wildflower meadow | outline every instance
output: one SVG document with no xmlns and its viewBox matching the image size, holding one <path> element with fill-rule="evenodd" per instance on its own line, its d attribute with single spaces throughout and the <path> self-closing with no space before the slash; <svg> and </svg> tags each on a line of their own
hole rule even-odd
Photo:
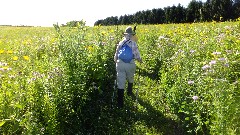
<svg viewBox="0 0 240 135">
<path fill-rule="evenodd" d="M 117 43 L 121 40 L 123 32 L 126 26 L 98 26 L 90 27 L 80 22 L 77 27 L 61 27 L 56 24 L 52 27 L 0 27 L 0 134 L 6 135 L 11 134 L 50 134 L 54 135 L 107 134 L 127 134 L 176 135 L 196 134 L 209 135 L 235 135 L 240 134 L 240 78 L 240 19 L 232 22 L 217 22 L 182 24 L 138 25 L 136 30 L 139 49 L 143 60 L 141 64 L 136 62 L 137 66 L 134 85 L 135 98 L 125 95 L 125 109 L 117 109 L 116 104 L 116 90 L 115 83 L 116 77 L 115 64 L 113 59 Z"/>
</svg>

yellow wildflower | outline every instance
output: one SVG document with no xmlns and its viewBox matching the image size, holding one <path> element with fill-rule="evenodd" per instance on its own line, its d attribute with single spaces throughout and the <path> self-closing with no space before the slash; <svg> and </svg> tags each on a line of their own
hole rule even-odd
<svg viewBox="0 0 240 135">
<path fill-rule="evenodd" d="M 18 60 L 18 57 L 16 56 L 14 56 L 13 59 L 13 60 L 17 61 L 15 60 Z"/>
<path fill-rule="evenodd" d="M 238 43 L 236 44 L 240 44 L 240 39 L 239 39 L 235 41 Z"/>
<path fill-rule="evenodd" d="M 29 56 L 23 56 L 24 59 L 28 61 L 29 60 L 30 60 Z"/>
<path fill-rule="evenodd" d="M 3 67 L 1 67 L 5 70 L 9 69 L 9 67 L 5 66 Z"/>
<path fill-rule="evenodd" d="M 0 54 L 4 53 L 4 50 L 0 50 Z"/>
<path fill-rule="evenodd" d="M 93 51 L 93 47 L 92 46 L 88 46 L 88 49 L 91 53 Z"/>
<path fill-rule="evenodd" d="M 8 54 L 12 54 L 14 52 L 12 50 L 8 50 L 7 52 Z"/>
<path fill-rule="evenodd" d="M 101 33 L 102 35 L 106 35 L 107 34 L 106 31 L 102 31 Z"/>
</svg>

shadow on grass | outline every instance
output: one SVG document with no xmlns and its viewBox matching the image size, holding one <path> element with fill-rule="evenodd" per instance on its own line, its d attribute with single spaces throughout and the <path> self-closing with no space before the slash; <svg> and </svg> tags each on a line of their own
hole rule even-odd
<svg viewBox="0 0 240 135">
<path fill-rule="evenodd" d="M 138 99 L 138 103 L 141 107 L 141 109 L 139 109 L 135 106 L 133 104 L 137 105 L 135 100 L 133 100 L 137 98 L 133 95 L 132 99 L 128 100 L 128 104 L 126 104 L 124 109 L 120 110 L 115 110 L 117 111 L 124 112 L 118 116 L 121 121 L 125 121 L 126 125 L 122 127 L 127 127 L 126 131 L 130 131 L 131 132 L 126 132 L 124 133 L 141 134 L 146 134 L 146 132 L 150 133 L 168 135 L 177 135 L 181 134 L 181 132 L 178 127 L 178 123 L 175 121 L 171 119 L 164 116 L 161 112 L 157 110 L 152 106 L 148 103 L 142 100 L 143 99 Z M 142 125 L 144 126 L 143 130 L 141 126 Z M 137 125 L 140 123 L 141 125 Z M 150 131 L 153 130 L 155 131 Z"/>
<path fill-rule="evenodd" d="M 166 135 L 171 135 L 180 134 L 180 130 L 178 128 L 178 123 L 175 121 L 163 115 L 160 111 L 156 110 L 153 106 L 146 102 L 141 99 L 138 99 L 138 103 L 143 107 L 145 111 L 137 111 L 137 115 L 136 113 L 137 118 L 136 120 L 144 122 L 148 128 L 152 128 L 156 129 L 157 132 Z M 136 98 L 135 96 L 134 99 Z"/>
<path fill-rule="evenodd" d="M 96 113 L 91 112 L 85 113 L 85 119 L 87 120 L 84 125 L 84 134 L 114 134 L 118 135 L 127 134 L 146 134 L 146 132 L 150 133 L 168 135 L 181 135 L 181 132 L 178 127 L 178 123 L 170 118 L 166 118 L 162 113 L 155 109 L 148 103 L 140 99 L 138 99 L 138 104 L 144 108 L 145 109 L 139 109 L 139 110 L 134 106 L 135 100 L 133 99 L 137 98 L 134 96 L 131 98 L 127 96 L 125 98 L 125 107 L 121 109 L 120 109 L 115 106 L 111 106 L 106 104 L 101 104 L 104 105 L 94 110 L 91 110 L 95 112 Z M 95 115 L 90 115 L 91 113 Z M 155 130 L 153 131 L 150 130 Z"/>
<path fill-rule="evenodd" d="M 135 96 L 131 97 L 125 95 L 125 104 L 124 108 L 120 109 L 116 107 L 116 100 L 114 100 L 114 104 L 115 105 L 111 106 L 111 98 L 110 94 L 105 93 L 105 96 L 101 95 L 101 97 L 97 92 L 92 94 L 93 98 L 90 100 L 80 109 L 82 111 L 76 111 L 75 115 L 71 119 L 69 126 L 65 125 L 66 130 L 64 134 L 83 134 L 90 135 L 94 134 L 103 135 L 111 134 L 118 135 L 126 135 L 130 134 L 130 135 L 151 133 L 155 134 L 172 135 L 180 135 L 181 133 L 176 122 L 170 119 L 165 117 L 164 115 L 149 104 L 141 99 L 138 99 L 138 103 L 141 107 L 141 109 L 136 108 L 134 105 L 136 103 L 134 99 L 136 98 Z"/>
</svg>

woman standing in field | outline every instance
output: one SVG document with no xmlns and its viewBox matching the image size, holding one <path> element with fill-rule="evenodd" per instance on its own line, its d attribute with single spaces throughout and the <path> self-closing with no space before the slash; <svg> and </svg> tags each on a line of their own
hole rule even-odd
<svg viewBox="0 0 240 135">
<path fill-rule="evenodd" d="M 120 41 L 116 49 L 114 60 L 116 64 L 117 78 L 117 89 L 118 87 L 117 96 L 117 104 L 119 108 L 122 108 L 124 104 L 123 97 L 124 99 L 124 91 L 126 80 L 128 81 L 128 85 L 127 92 L 128 95 L 133 95 L 132 88 L 133 88 L 134 76 L 136 69 L 136 67 L 135 60 L 139 61 L 141 64 L 142 60 L 140 56 L 140 53 L 138 49 L 137 43 L 137 39 L 136 35 L 135 30 L 134 31 L 130 25 L 129 27 L 127 27 L 124 33 L 124 37 L 122 41 Z M 129 55 L 131 56 L 130 58 L 126 58 L 125 55 Z M 130 50 L 128 53 L 127 50 Z M 124 46 L 125 48 L 122 47 Z"/>
</svg>

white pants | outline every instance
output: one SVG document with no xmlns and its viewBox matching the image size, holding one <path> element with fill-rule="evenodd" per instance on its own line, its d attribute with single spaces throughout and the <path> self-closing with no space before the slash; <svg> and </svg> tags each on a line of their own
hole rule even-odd
<svg viewBox="0 0 240 135">
<path fill-rule="evenodd" d="M 118 89 L 125 89 L 126 79 L 128 82 L 129 83 L 134 83 L 134 76 L 136 69 L 136 65 L 133 59 L 130 63 L 124 63 L 123 61 L 119 60 L 118 60 L 116 64 L 117 78 L 117 83 Z"/>
</svg>

